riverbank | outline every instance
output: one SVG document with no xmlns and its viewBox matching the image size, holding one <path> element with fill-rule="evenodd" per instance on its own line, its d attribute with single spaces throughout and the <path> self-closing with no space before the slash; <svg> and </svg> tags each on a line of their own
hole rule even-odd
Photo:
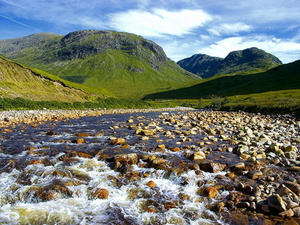
<svg viewBox="0 0 300 225">
<path fill-rule="evenodd" d="M 76 118 L 94 116 L 99 116 L 105 114 L 116 114 L 144 112 L 149 112 L 172 111 L 190 111 L 194 108 L 182 107 L 175 107 L 173 108 L 146 109 L 101 109 L 95 110 L 97 109 L 83 110 L 46 110 L 48 109 L 42 110 L 20 110 L 0 111 L 0 127 L 5 127 L 14 125 L 19 124 L 33 124 L 48 121 L 57 121 L 61 120 L 65 118 Z"/>
<path fill-rule="evenodd" d="M 40 221 L 47 210 L 43 211 L 44 207 L 57 208 L 44 220 L 44 224 L 50 224 L 49 219 L 61 224 L 77 224 L 84 220 L 96 224 L 114 224 L 118 223 L 143 224 L 199 224 L 206 220 L 205 224 L 243 224 L 247 225 L 262 224 L 267 225 L 290 224 L 300 224 L 300 121 L 289 115 L 266 115 L 238 112 L 204 111 L 192 110 L 188 108 L 166 109 L 144 110 L 62 111 L 60 115 L 58 111 L 40 112 L 42 118 L 57 121 L 52 123 L 39 123 L 37 111 L 13 112 L 5 112 L 6 117 L 11 114 L 17 118 L 32 117 L 34 126 L 23 126 L 4 129 L 1 135 L 1 174 L 4 182 L 0 182 L 0 188 L 7 191 L 0 194 L 0 202 L 6 210 L 0 210 L 0 223 L 4 217 L 8 221 L 20 211 L 19 221 Z M 83 117 L 77 120 L 58 120 L 67 117 Z M 33 208 L 41 214 L 34 214 L 28 209 Z M 141 113 L 155 110 L 158 113 Z M 84 117 L 102 115 L 98 117 Z M 104 217 L 109 214 L 109 218 Z"/>
</svg>

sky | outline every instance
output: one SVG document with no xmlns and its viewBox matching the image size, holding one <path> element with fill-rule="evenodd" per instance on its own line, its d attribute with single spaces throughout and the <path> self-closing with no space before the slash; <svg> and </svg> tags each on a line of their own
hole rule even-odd
<svg viewBox="0 0 300 225">
<path fill-rule="evenodd" d="M 195 54 L 205 54 L 224 58 L 229 52 L 254 47 L 259 48 L 276 56 L 285 64 L 300 59 L 300 0 L 215 0 L 211 1 L 201 0 L 81 0 L 0 0 L 0 39 L 7 39 L 27 36 L 35 33 L 48 32 L 65 35 L 72 31 L 89 29 L 100 30 L 112 30 L 137 34 L 162 46 L 165 52 L 170 59 L 177 61 L 191 56 Z"/>
</svg>

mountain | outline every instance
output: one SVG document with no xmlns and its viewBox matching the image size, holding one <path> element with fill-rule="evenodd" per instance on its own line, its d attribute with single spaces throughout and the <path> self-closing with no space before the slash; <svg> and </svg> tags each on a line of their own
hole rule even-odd
<svg viewBox="0 0 300 225">
<path fill-rule="evenodd" d="M 15 98 L 19 97 L 24 99 L 35 100 L 51 101 L 72 102 L 83 102 L 94 99 L 97 97 L 102 97 L 105 95 L 98 95 L 92 94 L 82 90 L 83 86 L 72 83 L 61 79 L 52 75 L 42 72 L 34 71 L 34 69 L 30 69 L 8 59 L 0 55 L 0 97 L 5 98 Z M 108 94 L 103 89 L 103 94 Z M 97 91 L 100 93 L 100 90 Z"/>
<path fill-rule="evenodd" d="M 198 82 L 200 78 L 183 69 L 174 62 L 168 59 L 162 48 L 153 42 L 133 34 L 109 31 L 83 30 L 69 33 L 65 36 L 47 33 L 36 34 L 22 38 L 4 40 L 0 40 L 0 53 L 11 59 L 26 65 L 40 69 L 70 81 L 97 88 L 104 88 L 113 93 L 118 97 L 129 98 L 140 98 L 147 94 L 189 86 Z"/>
<path fill-rule="evenodd" d="M 190 87 L 167 92 L 157 93 L 146 96 L 147 99 L 196 99 L 208 97 L 213 95 L 218 96 L 227 96 L 244 95 L 274 91 L 278 91 L 300 89 L 300 60 L 290 63 L 281 65 L 265 72 L 246 75 L 223 75 L 215 76 L 211 78 L 203 80 L 201 83 Z"/>
<path fill-rule="evenodd" d="M 254 47 L 243 50 L 230 52 L 224 59 L 216 57 L 212 57 L 207 55 L 201 54 L 197 54 L 185 59 L 178 61 L 178 65 L 187 70 L 203 78 L 208 78 L 216 75 L 225 74 L 242 73 L 240 72 L 249 73 L 258 72 L 262 72 L 277 66 L 281 65 L 282 63 L 277 57 L 262 50 Z"/>
</svg>

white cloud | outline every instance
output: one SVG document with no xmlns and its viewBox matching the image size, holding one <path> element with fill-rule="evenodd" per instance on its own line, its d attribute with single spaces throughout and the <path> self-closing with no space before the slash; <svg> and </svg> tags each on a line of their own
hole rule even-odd
<svg viewBox="0 0 300 225">
<path fill-rule="evenodd" d="M 179 36 L 192 33 L 193 29 L 203 26 L 206 23 L 212 20 L 212 16 L 206 13 L 202 10 L 189 10 L 185 9 L 176 11 L 169 11 L 162 9 L 152 9 L 151 11 L 131 10 L 125 12 L 113 14 L 111 16 L 111 25 L 109 26 L 116 28 L 117 30 L 129 32 L 134 33 L 148 37 L 157 37 L 167 35 L 174 35 Z"/>
<path fill-rule="evenodd" d="M 208 29 L 209 33 L 210 33 L 217 36 L 226 35 L 230 35 L 237 34 L 240 32 L 248 32 L 252 30 L 252 26 L 241 22 L 236 22 L 234 23 L 222 23 L 212 27 Z"/>
<path fill-rule="evenodd" d="M 300 58 L 300 44 L 292 40 L 288 39 L 279 39 L 268 36 L 248 36 L 246 37 L 233 37 L 224 39 L 213 44 L 207 47 L 205 47 L 199 50 L 202 53 L 207 54 L 213 56 L 225 57 L 229 52 L 237 50 L 241 50 L 252 47 L 257 47 L 263 50 L 276 56 L 284 63 L 290 62 L 296 60 Z"/>
</svg>

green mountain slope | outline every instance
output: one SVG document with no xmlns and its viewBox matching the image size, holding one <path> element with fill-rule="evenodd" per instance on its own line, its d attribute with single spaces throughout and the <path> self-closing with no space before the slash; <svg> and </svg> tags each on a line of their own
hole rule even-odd
<svg viewBox="0 0 300 225">
<path fill-rule="evenodd" d="M 81 85 L 76 84 L 72 84 L 71 82 L 62 80 L 62 79 L 44 72 L 33 69 L 30 69 L 12 61 L 0 55 L 0 97 L 5 98 L 15 98 L 19 97 L 24 99 L 35 100 L 51 101 L 72 102 L 82 102 L 94 100 L 95 98 L 103 96 L 110 96 L 108 92 L 104 90 L 98 90 L 98 95 L 93 94 L 83 90 L 83 89 L 89 89 Z M 89 91 L 94 92 L 93 89 Z"/>
<path fill-rule="evenodd" d="M 226 96 L 243 95 L 247 95 L 257 93 L 262 93 L 272 91 L 278 91 L 287 90 L 300 89 L 300 60 L 291 63 L 282 65 L 262 73 L 258 73 L 247 75 L 222 75 L 203 80 L 200 84 L 195 85 L 191 87 L 165 92 L 149 95 L 145 98 L 152 99 L 197 99 L 210 96 L 211 95 Z"/>
<path fill-rule="evenodd" d="M 161 47 L 154 43 L 139 36 L 132 34 L 108 31 L 83 30 L 85 31 L 75 31 L 64 36 L 44 34 L 40 41 L 33 41 L 33 45 L 28 44 L 24 47 L 20 48 L 20 42 L 23 47 L 24 45 L 21 38 L 17 45 L 15 39 L 0 41 L 0 52 L 7 57 L 27 65 L 43 70 L 67 80 L 96 88 L 105 88 L 119 97 L 126 98 L 141 98 L 147 94 L 189 86 L 198 82 L 200 78 L 192 74 L 179 67 L 176 63 L 168 59 Z M 26 38 L 26 41 L 31 43 L 28 39 L 37 39 L 36 35 L 41 36 L 41 34 L 37 34 Z"/>
<path fill-rule="evenodd" d="M 207 78 L 218 75 L 225 74 L 242 73 L 246 73 L 263 72 L 267 70 L 275 67 L 283 63 L 276 57 L 260 49 L 254 47 L 243 50 L 230 52 L 224 59 L 216 57 L 213 57 L 202 54 L 197 54 L 185 59 L 178 61 L 178 65 L 187 70 L 193 73 L 198 75 L 203 78 Z"/>
</svg>

